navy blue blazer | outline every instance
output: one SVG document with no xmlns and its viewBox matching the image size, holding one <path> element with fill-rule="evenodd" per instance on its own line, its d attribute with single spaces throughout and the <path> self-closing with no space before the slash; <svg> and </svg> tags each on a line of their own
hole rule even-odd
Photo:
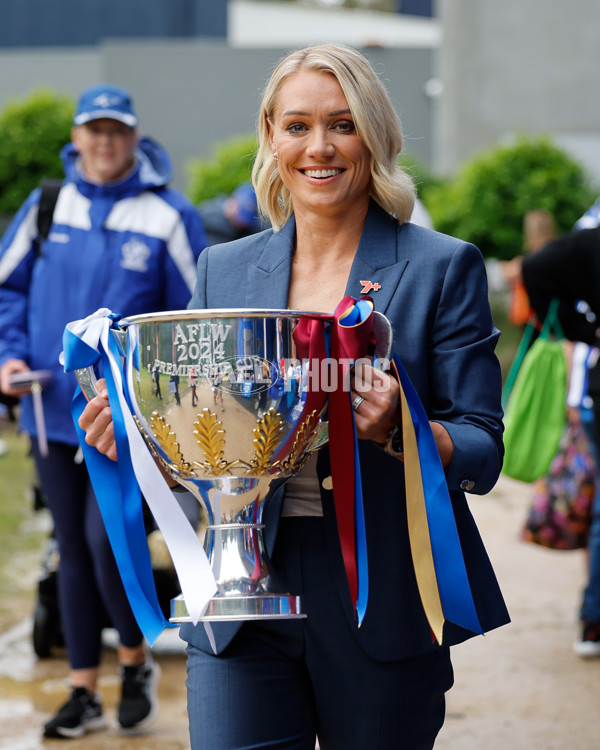
<svg viewBox="0 0 600 750">
<path fill-rule="evenodd" d="M 484 632 L 510 621 L 494 572 L 467 504 L 463 489 L 479 495 L 490 491 L 498 479 L 503 458 L 501 394 L 501 372 L 494 350 L 499 334 L 491 318 L 483 259 L 478 249 L 469 243 L 409 223 L 401 225 L 372 200 L 345 293 L 359 298 L 365 279 L 381 286 L 370 294 L 376 308 L 390 319 L 394 332 L 394 350 L 406 369 L 429 417 L 445 426 L 454 442 L 454 455 L 446 475 L 474 601 Z M 338 537 L 332 491 L 322 488 L 323 479 L 331 474 L 327 446 L 320 451 L 317 466 L 328 545 L 340 595 L 361 647 L 376 660 L 392 660 L 409 657 L 436 648 L 418 593 L 407 529 L 403 464 L 366 441 L 359 441 L 369 564 L 369 603 L 360 629 L 356 625 Z M 286 308 L 296 225 L 293 216 L 278 234 L 270 230 L 205 250 L 199 257 L 197 286 L 188 308 Z M 265 542 L 270 552 L 273 548 L 284 489 L 279 483 L 264 504 Z M 212 652 L 203 624 L 181 626 L 181 637 L 205 651 Z M 212 623 L 218 652 L 225 648 L 240 627 L 240 623 Z M 448 622 L 444 629 L 444 645 L 452 645 L 475 635 Z"/>
</svg>

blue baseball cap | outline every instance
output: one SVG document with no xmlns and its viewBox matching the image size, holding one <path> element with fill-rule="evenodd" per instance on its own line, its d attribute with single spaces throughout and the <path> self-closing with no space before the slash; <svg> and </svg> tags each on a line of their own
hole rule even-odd
<svg viewBox="0 0 600 750">
<path fill-rule="evenodd" d="M 130 94 L 123 88 L 110 84 L 105 83 L 87 89 L 80 96 L 73 121 L 73 125 L 82 125 L 93 120 L 106 118 L 116 120 L 123 123 L 132 128 L 136 126 L 138 121 Z"/>
</svg>

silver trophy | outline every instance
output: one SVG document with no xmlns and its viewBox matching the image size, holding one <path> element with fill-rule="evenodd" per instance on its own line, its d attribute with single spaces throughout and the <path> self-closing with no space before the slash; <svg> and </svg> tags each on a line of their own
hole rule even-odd
<svg viewBox="0 0 600 750">
<path fill-rule="evenodd" d="M 323 419 L 324 404 L 310 410 L 307 399 L 319 376 L 319 363 L 299 357 L 297 332 L 301 321 L 314 320 L 324 325 L 332 316 L 285 310 L 231 310 L 179 311 L 132 316 L 119 322 L 124 332 L 125 372 L 135 421 L 155 457 L 166 472 L 195 496 L 205 512 L 204 546 L 218 586 L 200 620 L 213 621 L 302 617 L 300 598 L 283 591 L 271 572 L 263 538 L 262 517 L 265 497 L 273 480 L 294 476 L 313 452 L 327 441 L 327 424 Z M 376 313 L 378 356 L 388 357 L 392 331 L 386 318 Z M 191 621 L 182 594 L 171 602 L 171 622 Z M 76 375 L 85 394 L 94 395 L 93 371 L 80 369 Z"/>
</svg>

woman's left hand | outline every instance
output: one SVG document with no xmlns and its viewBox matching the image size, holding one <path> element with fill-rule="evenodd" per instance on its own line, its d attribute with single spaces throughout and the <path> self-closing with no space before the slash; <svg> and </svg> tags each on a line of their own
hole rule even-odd
<svg viewBox="0 0 600 750">
<path fill-rule="evenodd" d="M 399 401 L 400 393 L 398 382 L 391 375 L 361 363 L 355 369 L 351 385 L 351 392 L 357 435 L 358 439 L 369 439 L 380 444 L 385 444 L 393 427 L 401 424 L 402 419 Z M 440 422 L 429 421 L 443 467 L 448 467 L 452 461 L 454 446 L 447 429 Z"/>
<path fill-rule="evenodd" d="M 385 443 L 390 432 L 394 426 L 401 423 L 401 416 L 399 404 L 399 386 L 397 381 L 389 374 L 376 369 L 369 365 L 359 362 L 356 366 L 351 383 L 351 399 L 353 404 L 357 438 L 362 439 L 368 439 L 380 443 Z"/>
</svg>

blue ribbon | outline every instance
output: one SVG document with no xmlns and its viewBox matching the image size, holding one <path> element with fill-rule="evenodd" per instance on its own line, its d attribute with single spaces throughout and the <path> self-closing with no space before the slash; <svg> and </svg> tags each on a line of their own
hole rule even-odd
<svg viewBox="0 0 600 750">
<path fill-rule="evenodd" d="M 476 611 L 469 582 L 443 467 L 427 415 L 411 382 L 398 357 L 394 354 L 393 359 L 408 404 L 415 430 L 422 478 L 425 505 L 435 572 L 444 618 L 462 627 L 479 634 L 483 632 Z"/>
<path fill-rule="evenodd" d="M 358 593 L 356 604 L 357 621 L 360 627 L 366 612 L 369 593 L 369 583 L 365 516 L 359 453 L 355 422 L 352 419 L 353 432 L 355 478 L 355 503 L 354 507 L 355 523 L 356 563 L 357 567 Z M 349 327 L 357 325 L 367 320 L 374 310 L 370 300 L 359 299 L 353 307 L 349 309 L 347 314 L 339 320 L 339 325 L 343 327 Z M 351 393 L 348 388 L 349 409 L 352 410 Z"/>
<path fill-rule="evenodd" d="M 128 439 L 117 393 L 117 387 L 111 371 L 109 355 L 119 362 L 122 353 L 110 331 L 108 336 L 109 352 L 105 351 L 101 341 L 97 350 L 90 346 L 66 328 L 63 335 L 64 367 L 66 372 L 101 364 L 106 381 L 113 418 L 115 438 L 119 462 L 112 461 L 85 442 L 85 435 L 77 423 L 87 401 L 78 387 L 72 403 L 72 414 L 89 473 L 109 539 L 130 605 L 140 628 L 151 646 L 165 628 L 174 626 L 165 619 L 158 601 L 144 525 L 141 493 L 136 480 L 130 454 Z M 111 328 L 118 329 L 119 316 L 110 314 Z M 123 387 L 126 394 L 126 385 L 123 380 Z"/>
</svg>

